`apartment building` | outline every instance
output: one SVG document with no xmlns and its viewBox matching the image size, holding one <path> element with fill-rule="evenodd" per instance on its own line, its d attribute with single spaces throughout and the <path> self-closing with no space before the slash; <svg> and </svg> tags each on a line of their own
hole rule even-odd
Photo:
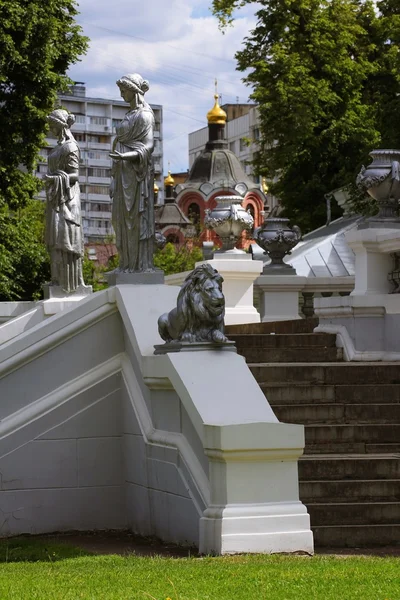
<svg viewBox="0 0 400 600">
<path fill-rule="evenodd" d="M 98 243 L 113 234 L 111 219 L 112 202 L 109 196 L 109 188 L 111 176 L 111 160 L 109 156 L 116 126 L 123 118 L 130 106 L 125 102 L 105 99 L 87 97 L 85 86 L 78 83 L 71 87 L 70 94 L 59 94 L 59 105 L 73 113 L 77 119 L 72 130 L 81 150 L 80 183 L 83 230 L 85 243 Z M 153 156 L 155 175 L 155 181 L 159 188 L 158 202 L 163 202 L 163 116 L 162 105 L 152 105 L 156 121 L 155 132 L 155 144 Z M 43 160 L 37 165 L 37 176 L 43 178 L 47 171 L 47 155 L 56 142 L 53 137 L 46 138 L 48 146 L 41 151 Z M 45 198 L 45 194 L 42 190 L 40 197 Z"/>
</svg>

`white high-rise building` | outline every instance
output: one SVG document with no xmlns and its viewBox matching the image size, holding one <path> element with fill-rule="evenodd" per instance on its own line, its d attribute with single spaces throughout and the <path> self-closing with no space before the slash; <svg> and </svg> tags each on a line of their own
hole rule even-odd
<svg viewBox="0 0 400 600">
<path fill-rule="evenodd" d="M 111 218 L 112 201 L 109 196 L 109 189 L 111 177 L 111 160 L 109 156 L 113 139 L 115 134 L 115 127 L 124 117 L 130 105 L 122 101 L 86 97 L 85 85 L 78 83 L 71 87 L 71 94 L 59 94 L 59 103 L 62 107 L 73 113 L 76 118 L 72 131 L 81 151 L 80 183 L 81 195 L 82 220 L 85 243 L 93 243 L 100 242 L 109 236 L 113 234 Z M 163 184 L 163 115 L 162 106 L 151 104 L 155 117 L 155 145 L 153 155 L 155 175 L 155 181 L 159 188 L 158 202 L 162 202 Z M 38 165 L 38 176 L 43 178 L 47 171 L 46 159 L 49 151 L 56 143 L 55 138 L 46 138 L 48 146 L 41 151 L 43 159 Z M 45 194 L 43 189 L 39 197 L 44 198 Z"/>
</svg>

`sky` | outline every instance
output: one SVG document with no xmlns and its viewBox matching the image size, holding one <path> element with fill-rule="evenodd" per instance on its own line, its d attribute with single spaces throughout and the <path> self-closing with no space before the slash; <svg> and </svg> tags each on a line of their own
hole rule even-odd
<svg viewBox="0 0 400 600">
<path fill-rule="evenodd" d="M 146 95 L 148 103 L 162 104 L 164 113 L 164 173 L 168 168 L 168 162 L 172 172 L 186 171 L 188 167 L 188 133 L 207 125 L 206 114 L 213 105 L 214 81 L 218 79 L 218 92 L 222 97 L 222 103 L 248 102 L 251 90 L 242 83 L 243 74 L 236 70 L 235 52 L 242 46 L 243 40 L 256 23 L 255 12 L 258 6 L 255 2 L 237 12 L 234 27 L 229 27 L 224 35 L 219 29 L 217 19 L 211 15 L 211 0 L 80 0 L 77 21 L 91 41 L 89 50 L 79 63 L 71 67 L 68 73 L 72 80 L 85 82 L 87 96 L 114 99 L 121 99 L 115 81 L 124 74 L 137 72 L 150 82 L 150 88 Z"/>
</svg>

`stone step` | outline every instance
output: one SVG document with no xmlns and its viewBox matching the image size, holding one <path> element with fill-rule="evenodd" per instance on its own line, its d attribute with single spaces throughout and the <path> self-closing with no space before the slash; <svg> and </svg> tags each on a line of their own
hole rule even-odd
<svg viewBox="0 0 400 600">
<path fill-rule="evenodd" d="M 387 424 L 342 424 L 338 425 L 322 424 L 305 425 L 305 436 L 306 444 L 318 444 L 322 445 L 325 443 L 354 443 L 377 444 L 398 443 L 400 439 L 400 423 L 389 423 Z"/>
<path fill-rule="evenodd" d="M 256 334 L 277 333 L 284 334 L 307 333 L 312 333 L 314 329 L 318 326 L 319 321 L 318 318 L 312 318 L 308 319 L 303 319 L 283 321 L 234 325 L 230 325 L 225 327 L 226 335 L 229 337 L 234 334 Z"/>
<path fill-rule="evenodd" d="M 400 479 L 400 455 L 378 455 L 367 455 L 351 456 L 347 455 L 329 456 L 314 456 L 304 455 L 299 461 L 298 465 L 299 479 L 311 481 L 326 480 L 332 481 L 337 480 L 364 480 L 391 479 Z"/>
<path fill-rule="evenodd" d="M 229 335 L 229 339 L 233 340 L 238 348 L 250 348 L 254 347 L 269 348 L 277 348 L 332 347 L 336 347 L 336 335 L 324 333 L 301 333 L 297 334 L 237 334 Z"/>
<path fill-rule="evenodd" d="M 309 385 L 356 384 L 360 382 L 367 384 L 389 383 L 394 384 L 400 384 L 400 362 L 384 362 L 361 363 L 347 362 L 344 363 L 249 363 L 249 367 L 259 384 L 284 383 L 308 383 Z"/>
<path fill-rule="evenodd" d="M 359 454 L 393 454 L 400 453 L 400 443 L 382 443 L 378 444 L 374 443 L 357 442 L 333 442 L 327 441 L 323 443 L 306 443 L 305 452 L 308 455 L 341 454 L 348 454 L 352 455 Z"/>
<path fill-rule="evenodd" d="M 343 349 L 334 347 L 309 347 L 297 348 L 293 347 L 287 348 L 251 348 L 238 347 L 238 353 L 245 357 L 247 363 L 279 363 L 286 362 L 294 363 L 315 362 L 316 358 L 320 358 L 323 362 L 333 362 L 343 360 Z"/>
<path fill-rule="evenodd" d="M 306 505 L 323 501 L 339 503 L 356 502 L 400 502 L 400 479 L 380 479 L 378 480 L 338 480 L 300 481 L 299 485 L 300 499 Z"/>
<path fill-rule="evenodd" d="M 273 383 L 269 382 L 260 385 L 269 403 L 273 406 L 277 405 L 300 404 L 344 403 L 348 405 L 353 403 L 358 405 L 400 403 L 400 384 L 394 384 L 368 385 L 363 384 L 351 385 L 310 385 L 306 383 L 289 384 L 280 382 Z"/>
<path fill-rule="evenodd" d="M 279 421 L 288 423 L 309 424 L 323 423 L 324 424 L 387 424 L 395 422 L 400 423 L 400 404 L 349 404 L 329 403 L 315 404 L 288 405 L 273 405 L 273 410 Z"/>
<path fill-rule="evenodd" d="M 341 503 L 331 502 L 325 503 L 307 503 L 307 509 L 310 515 L 311 527 L 331 525 L 365 525 L 369 524 L 373 525 L 384 524 L 400 524 L 400 502 L 367 502 L 363 503 L 353 502 L 345 502 Z"/>
<path fill-rule="evenodd" d="M 315 547 L 326 548 L 326 547 L 337 548 L 361 548 L 389 546 L 398 546 L 400 538 L 400 523 L 396 524 L 362 525 L 337 525 L 313 527 L 314 539 Z"/>
</svg>

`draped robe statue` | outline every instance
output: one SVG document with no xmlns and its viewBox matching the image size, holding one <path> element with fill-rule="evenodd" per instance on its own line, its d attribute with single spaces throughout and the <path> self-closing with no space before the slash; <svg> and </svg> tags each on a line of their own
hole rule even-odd
<svg viewBox="0 0 400 600">
<path fill-rule="evenodd" d="M 56 109 L 48 117 L 50 130 L 58 137 L 58 143 L 50 152 L 48 156 L 48 172 L 46 176 L 46 195 L 47 199 L 45 241 L 50 253 L 51 265 L 51 287 L 59 287 L 64 292 L 69 293 L 76 292 L 78 288 L 85 289 L 82 273 L 82 261 L 84 253 L 81 217 L 80 190 L 78 181 L 80 152 L 77 144 L 69 129 L 75 120 L 73 115 L 62 109 Z"/>
<path fill-rule="evenodd" d="M 112 219 L 120 262 L 118 271 L 123 272 L 154 272 L 153 259 L 153 251 L 155 230 L 154 225 L 154 172 L 152 166 L 153 139 L 155 122 L 152 109 L 143 99 L 144 92 L 148 89 L 148 83 L 138 75 L 126 75 L 118 81 L 122 97 L 131 103 L 131 109 L 117 127 L 112 153 L 109 155 L 113 158 L 111 195 L 113 199 Z"/>
</svg>

